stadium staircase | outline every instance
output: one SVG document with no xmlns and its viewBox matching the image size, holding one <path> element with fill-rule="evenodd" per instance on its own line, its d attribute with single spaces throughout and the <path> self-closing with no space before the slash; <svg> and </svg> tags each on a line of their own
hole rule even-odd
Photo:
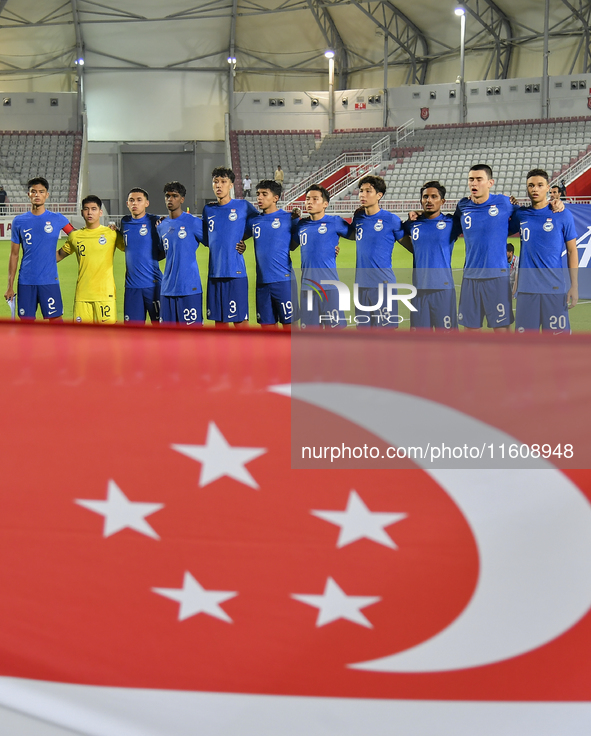
<svg viewBox="0 0 591 736">
<path fill-rule="evenodd" d="M 349 131 L 338 131 L 325 137 L 318 149 L 312 154 L 305 170 L 298 172 L 300 177 L 298 183 L 284 191 L 284 207 L 288 210 L 297 203 L 302 202 L 306 189 L 313 183 L 321 184 L 327 189 L 332 199 L 336 201 L 357 184 L 359 178 L 367 174 L 381 172 L 384 161 L 390 158 L 392 141 L 399 145 L 407 138 L 414 135 L 414 120 L 410 120 L 399 128 L 365 129 Z M 318 168 L 310 170 L 310 165 L 321 163 Z"/>
<path fill-rule="evenodd" d="M 0 182 L 6 190 L 8 202 L 15 204 L 6 208 L 7 213 L 16 214 L 15 208 L 21 212 L 21 204 L 28 208 L 27 193 L 27 181 L 36 176 L 43 176 L 48 180 L 50 187 L 50 200 L 51 204 L 62 203 L 76 203 L 82 145 L 82 134 L 65 131 L 42 132 L 14 131 L 0 133 Z"/>
<path fill-rule="evenodd" d="M 265 179 L 273 179 L 277 165 L 281 165 L 284 172 L 284 186 L 288 186 L 296 178 L 298 170 L 303 166 L 321 138 L 321 131 L 297 130 L 286 131 L 282 130 L 254 130 L 250 131 L 230 131 L 230 146 L 232 161 L 232 167 L 236 176 L 235 191 L 237 196 L 243 197 L 242 179 L 249 173 L 253 186 L 251 199 L 254 199 L 254 188 L 259 181 Z"/>
</svg>

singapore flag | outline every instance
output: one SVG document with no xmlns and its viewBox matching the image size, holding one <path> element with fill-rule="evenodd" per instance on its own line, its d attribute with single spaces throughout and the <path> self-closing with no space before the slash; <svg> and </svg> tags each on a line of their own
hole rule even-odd
<svg viewBox="0 0 591 736">
<path fill-rule="evenodd" d="M 588 340 L 579 337 L 567 342 L 427 336 L 302 335 L 292 339 L 279 335 L 59 327 L 0 325 L 4 417 L 10 418 L 11 432 L 4 437 L 0 548 L 0 714 L 0 732 L 108 736 L 302 736 L 507 736 L 582 736 L 591 730 L 591 478 L 584 447 L 589 441 Z M 442 467 L 426 459 L 301 469 L 292 469 L 293 439 L 302 429 L 311 446 L 339 442 L 380 448 L 417 445 L 432 431 L 443 431 L 450 445 L 574 445 L 574 460 L 554 455 L 526 465 Z"/>
</svg>

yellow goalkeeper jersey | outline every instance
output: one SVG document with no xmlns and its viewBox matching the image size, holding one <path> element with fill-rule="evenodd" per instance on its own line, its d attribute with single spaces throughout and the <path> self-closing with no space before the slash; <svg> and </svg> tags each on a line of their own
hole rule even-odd
<svg viewBox="0 0 591 736">
<path fill-rule="evenodd" d="M 75 251 L 79 265 L 75 296 L 75 301 L 104 301 L 115 298 L 115 284 L 113 270 L 113 261 L 115 249 L 125 250 L 122 234 L 104 226 L 92 229 L 85 228 L 71 232 L 62 248 L 64 252 L 70 254 Z"/>
</svg>

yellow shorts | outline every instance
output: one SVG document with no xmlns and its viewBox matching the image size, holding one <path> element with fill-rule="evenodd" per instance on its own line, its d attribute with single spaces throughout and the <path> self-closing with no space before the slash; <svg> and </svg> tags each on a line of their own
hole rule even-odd
<svg viewBox="0 0 591 736">
<path fill-rule="evenodd" d="M 116 323 L 117 319 L 116 306 L 116 299 L 102 301 L 78 301 L 74 302 L 74 309 L 73 311 L 74 321 L 80 323 L 96 323 L 105 324 Z"/>
</svg>

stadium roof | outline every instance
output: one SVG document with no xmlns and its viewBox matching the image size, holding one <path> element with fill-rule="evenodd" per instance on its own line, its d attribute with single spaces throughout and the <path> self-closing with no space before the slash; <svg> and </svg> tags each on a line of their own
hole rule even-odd
<svg viewBox="0 0 591 736">
<path fill-rule="evenodd" d="M 453 11 L 457 3 L 438 0 L 365 0 L 166 0 L 116 0 L 0 0 L 0 73 L 3 89 L 74 89 L 76 58 L 85 59 L 85 73 L 162 70 L 228 73 L 228 58 L 236 57 L 236 90 L 316 88 L 326 80 L 325 50 L 330 47 L 336 52 L 337 84 L 344 88 L 381 85 L 386 34 L 390 85 L 455 81 L 459 63 L 459 22 Z M 544 3 L 537 0 L 466 0 L 466 78 L 471 79 L 542 76 Z M 550 75 L 588 72 L 591 65 L 589 29 L 591 5 L 587 0 L 550 0 L 548 26 Z"/>
</svg>

